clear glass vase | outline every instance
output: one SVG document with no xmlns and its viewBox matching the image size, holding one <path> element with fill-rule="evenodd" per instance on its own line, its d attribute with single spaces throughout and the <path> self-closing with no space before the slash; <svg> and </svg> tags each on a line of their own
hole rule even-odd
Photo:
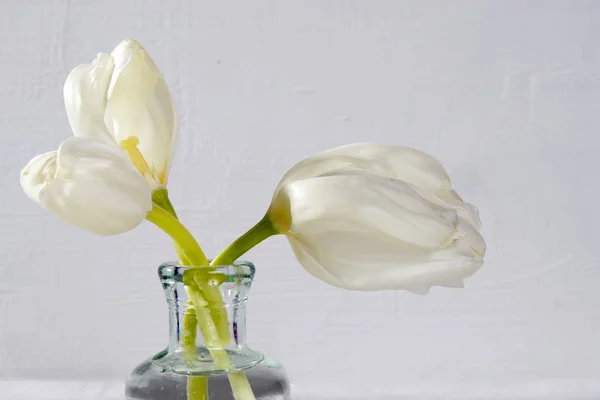
<svg viewBox="0 0 600 400">
<path fill-rule="evenodd" d="M 169 309 L 169 342 L 167 348 L 139 364 L 131 373 L 126 383 L 126 400 L 170 400 L 207 399 L 199 394 L 193 396 L 188 394 L 188 390 L 196 386 L 198 381 L 206 377 L 208 400 L 234 400 L 227 373 L 243 371 L 257 400 L 290 400 L 289 381 L 282 365 L 259 352 L 249 348 L 246 343 L 246 304 L 255 269 L 251 262 L 241 262 L 230 266 L 222 266 L 211 268 L 201 268 L 183 267 L 173 263 L 167 263 L 159 266 L 159 276 L 165 292 Z M 210 315 L 215 327 L 220 327 L 226 333 L 221 345 L 229 357 L 229 366 L 227 370 L 217 367 L 201 333 L 202 329 L 196 330 L 198 324 L 193 325 L 191 346 L 190 341 L 189 319 L 186 321 L 186 314 L 195 315 L 196 310 L 203 315 Z M 190 274 L 201 271 L 207 290 L 213 290 L 212 300 L 203 305 L 208 314 L 194 307 L 187 292 Z"/>
</svg>

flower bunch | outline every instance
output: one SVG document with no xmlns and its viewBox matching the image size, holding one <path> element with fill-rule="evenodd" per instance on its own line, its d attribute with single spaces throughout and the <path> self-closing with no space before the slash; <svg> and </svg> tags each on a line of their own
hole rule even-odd
<svg viewBox="0 0 600 400">
<path fill-rule="evenodd" d="M 233 242 L 213 260 L 212 266 L 230 264 L 268 237 L 280 234 L 287 238 L 299 263 L 314 277 L 340 288 L 365 291 L 399 289 L 424 294 L 433 286 L 462 287 L 464 279 L 477 271 L 483 264 L 485 243 L 478 230 L 480 226 L 477 209 L 464 201 L 453 189 L 447 172 L 435 158 L 416 149 L 373 143 L 356 143 L 325 151 L 297 163 L 281 179 L 264 216 L 257 224 Z M 144 219 L 154 223 L 172 238 L 181 265 L 198 267 L 197 272 L 186 277 L 185 286 L 193 305 L 193 312 L 184 323 L 193 336 L 199 327 L 215 363 L 222 370 L 230 370 L 231 364 L 223 346 L 229 339 L 227 315 L 221 307 L 219 289 L 208 282 L 204 270 L 210 266 L 200 246 L 179 220 L 169 199 L 166 187 L 178 132 L 176 111 L 166 82 L 147 52 L 135 40 L 126 40 L 118 45 L 111 54 L 100 53 L 91 63 L 78 66 L 68 75 L 64 88 L 65 107 L 74 136 L 61 143 L 57 150 L 35 156 L 21 172 L 21 184 L 27 196 L 63 221 L 100 235 L 113 235 L 135 229 Z M 254 399 L 252 391 L 243 372 L 232 372 L 229 377 L 235 399 Z M 206 388 L 205 377 L 188 378 L 188 399 L 201 399 Z"/>
</svg>

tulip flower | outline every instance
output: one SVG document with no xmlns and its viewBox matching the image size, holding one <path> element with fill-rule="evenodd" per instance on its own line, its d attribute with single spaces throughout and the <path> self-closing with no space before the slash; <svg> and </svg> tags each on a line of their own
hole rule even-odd
<svg viewBox="0 0 600 400">
<path fill-rule="evenodd" d="M 403 181 L 411 185 L 420 195 L 437 204 L 449 207 L 454 207 L 461 217 L 467 220 L 478 229 L 481 225 L 476 207 L 463 201 L 461 197 L 452 189 L 449 175 L 440 162 L 433 157 L 423 152 L 413 148 L 374 143 L 354 143 L 325 151 L 303 160 L 295 165 L 284 175 L 275 191 L 275 198 L 281 188 L 287 183 L 303 179 L 316 177 L 324 175 L 361 172 L 369 173 Z"/>
<path fill-rule="evenodd" d="M 456 287 L 462 287 L 462 279 L 473 274 L 481 265 L 481 259 L 484 249 L 483 240 L 471 223 L 460 217 L 454 208 L 440 206 L 426 199 L 405 182 L 370 174 L 353 174 L 349 175 L 333 175 L 294 181 L 283 186 L 276 197 L 275 208 L 283 203 L 290 222 L 284 231 L 299 262 L 312 275 L 332 285 L 348 289 L 361 290 L 403 289 L 418 293 L 425 293 L 434 285 Z"/>
<path fill-rule="evenodd" d="M 128 231 L 138 226 L 152 208 L 151 187 L 134 167 L 124 153 L 115 146 L 99 140 L 86 138 L 71 138 L 64 141 L 57 150 L 36 156 L 29 162 L 21 172 L 21 185 L 27 196 L 60 219 L 99 235 L 112 235 Z"/>
<path fill-rule="evenodd" d="M 270 212 L 274 225 L 286 235 L 298 260 L 309 273 L 326 282 L 339 287 L 356 290 L 402 289 L 418 293 L 427 293 L 431 286 L 463 287 L 463 279 L 473 274 L 481 267 L 486 244 L 477 230 L 480 224 L 476 208 L 464 202 L 452 188 L 448 174 L 440 163 L 432 157 L 415 149 L 368 143 L 357 143 L 327 151 L 298 163 L 283 178 L 276 190 Z"/>
<path fill-rule="evenodd" d="M 167 85 L 151 58 L 139 43 L 133 40 L 124 40 L 110 55 L 101 53 L 89 64 L 78 65 L 69 75 L 64 86 L 64 97 L 67 114 L 73 133 L 78 140 L 66 140 L 57 151 L 37 156 L 26 166 L 21 175 L 21 182 L 27 195 L 63 220 L 98 234 L 115 234 L 129 230 L 138 225 L 152 208 L 148 200 L 148 191 L 155 202 L 175 215 L 165 189 L 177 133 L 176 114 Z M 124 207 L 117 207 L 120 199 Z"/>
<path fill-rule="evenodd" d="M 133 40 L 125 40 L 117 46 L 110 55 L 101 53 L 89 64 L 84 64 L 74 68 L 68 77 L 64 86 L 64 99 L 68 118 L 75 136 L 99 139 L 118 145 L 128 154 L 134 166 L 154 188 L 166 185 L 177 134 L 177 118 L 171 95 L 164 79 L 151 58 L 141 45 Z"/>
<path fill-rule="evenodd" d="M 301 161 L 285 174 L 274 193 L 273 199 L 265 218 L 216 258 L 217 262 L 234 258 L 268 236 L 279 233 L 285 234 L 300 264 L 313 276 L 332 285 L 347 289 L 367 291 L 390 289 L 399 289 L 425 294 L 432 286 L 463 287 L 463 279 L 473 274 L 482 266 L 486 243 L 477 230 L 480 224 L 476 208 L 464 202 L 452 188 L 448 174 L 436 159 L 415 149 L 368 143 L 358 143 L 330 150 Z"/>
<path fill-rule="evenodd" d="M 166 185 L 177 134 L 177 119 L 170 92 L 161 74 L 148 54 L 135 40 L 126 40 L 119 44 L 110 55 L 101 53 L 89 64 L 84 64 L 74 68 L 67 78 L 63 92 L 67 116 L 75 137 L 64 141 L 57 150 L 37 156 L 21 171 L 21 184 L 27 196 L 64 221 L 100 235 L 112 235 L 133 229 L 146 219 L 158 226 L 173 239 L 178 257 L 183 265 L 208 266 L 208 262 L 201 248 L 189 232 L 179 221 L 167 194 Z M 216 365 L 225 370 L 230 369 L 230 360 L 222 345 L 229 341 L 227 314 L 224 308 L 218 287 L 210 285 L 199 276 L 191 283 L 186 283 L 186 289 L 193 293 L 194 311 L 203 318 L 185 316 L 182 323 L 190 334 L 188 341 L 195 347 L 196 323 L 200 328 Z M 228 374 L 235 399 L 255 400 L 248 382 L 242 371 Z M 188 400 L 206 399 L 207 377 L 196 376 L 188 378 Z"/>
</svg>

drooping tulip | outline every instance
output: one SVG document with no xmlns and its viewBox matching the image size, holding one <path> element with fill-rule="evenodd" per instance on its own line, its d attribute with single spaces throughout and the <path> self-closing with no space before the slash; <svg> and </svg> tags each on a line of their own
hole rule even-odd
<svg viewBox="0 0 600 400">
<path fill-rule="evenodd" d="M 29 162 L 21 172 L 21 185 L 27 196 L 60 219 L 94 233 L 101 235 L 112 235 L 128 231 L 138 226 L 152 208 L 151 187 L 135 168 L 125 154 L 114 145 L 95 139 L 75 137 L 65 140 L 57 150 L 36 156 Z"/>
<path fill-rule="evenodd" d="M 463 201 L 461 197 L 453 190 L 449 175 L 441 163 L 430 155 L 414 148 L 367 142 L 348 144 L 325 151 L 303 160 L 294 165 L 283 177 L 275 190 L 275 194 L 288 182 L 325 175 L 364 172 L 404 181 L 412 186 L 420 195 L 437 204 L 447 207 L 454 207 L 461 217 L 469 221 L 478 229 L 481 224 L 476 207 Z"/>
<path fill-rule="evenodd" d="M 297 164 L 285 175 L 276 189 L 268 215 L 275 228 L 286 235 L 299 262 L 309 273 L 330 284 L 347 289 L 362 290 L 402 289 L 417 293 L 427 293 L 432 286 L 463 287 L 463 279 L 473 274 L 482 266 L 486 243 L 477 230 L 480 224 L 476 208 L 464 202 L 452 188 L 448 174 L 439 162 L 425 153 L 409 148 L 368 143 L 358 143 L 330 150 L 304 160 Z"/>
<path fill-rule="evenodd" d="M 165 80 L 149 55 L 139 43 L 130 39 L 119 44 L 110 55 L 101 53 L 89 64 L 82 64 L 71 71 L 64 86 L 64 100 L 69 121 L 75 136 L 94 138 L 116 144 L 124 150 L 140 173 L 155 187 L 166 185 L 177 136 L 177 118 L 172 98 Z"/>
</svg>

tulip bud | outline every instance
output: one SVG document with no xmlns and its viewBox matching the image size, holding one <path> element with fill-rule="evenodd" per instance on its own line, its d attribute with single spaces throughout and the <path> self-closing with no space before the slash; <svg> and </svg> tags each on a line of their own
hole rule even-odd
<svg viewBox="0 0 600 400">
<path fill-rule="evenodd" d="M 70 138 L 63 142 L 56 151 L 39 155 L 32 159 L 21 172 L 21 185 L 28 197 L 64 221 L 100 235 L 113 235 L 131 230 L 141 223 L 152 208 L 151 187 L 133 166 L 124 153 L 115 146 L 98 140 L 85 138 Z"/>
<path fill-rule="evenodd" d="M 102 139 L 120 146 L 125 150 L 140 173 L 154 186 L 166 185 L 177 136 L 177 118 L 171 95 L 162 75 L 144 48 L 135 40 L 125 40 L 117 46 L 110 55 L 101 52 L 91 64 L 84 64 L 77 67 L 69 74 L 64 87 L 64 97 L 68 118 L 75 136 Z"/>
<path fill-rule="evenodd" d="M 402 289 L 418 293 L 427 293 L 431 286 L 463 287 L 463 279 L 475 273 L 483 264 L 485 242 L 477 230 L 479 223 L 476 207 L 463 202 L 451 187 L 448 175 L 440 163 L 431 156 L 414 149 L 376 144 L 360 143 L 329 150 L 302 161 L 296 165 L 284 176 L 275 193 L 268 215 L 273 224 L 281 233 L 285 233 L 299 262 L 309 273 L 330 284 L 347 289 L 362 290 Z"/>
</svg>

